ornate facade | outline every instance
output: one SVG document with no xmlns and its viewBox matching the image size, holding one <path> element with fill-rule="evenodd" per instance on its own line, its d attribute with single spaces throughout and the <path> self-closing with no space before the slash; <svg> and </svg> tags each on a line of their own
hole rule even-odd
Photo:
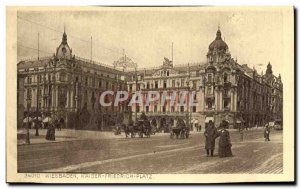
<svg viewBox="0 0 300 189">
<path fill-rule="evenodd" d="M 162 66 L 154 68 L 148 68 L 130 71 L 122 71 L 110 66 L 95 64 L 91 61 L 76 57 L 72 54 L 72 50 L 68 45 L 66 32 L 64 33 L 61 43 L 52 57 L 47 57 L 37 60 L 19 61 L 18 66 L 18 81 L 24 81 L 24 88 L 18 90 L 18 99 L 23 97 L 24 105 L 24 116 L 19 113 L 20 120 L 29 113 L 39 116 L 50 115 L 59 118 L 63 118 L 67 121 L 70 128 L 104 129 L 106 125 L 112 124 L 123 113 L 131 112 L 134 121 L 143 111 L 149 116 L 152 123 L 156 123 L 159 129 L 169 125 L 176 124 L 176 118 L 182 118 L 190 125 L 197 122 L 202 125 L 209 120 L 213 120 L 217 125 L 224 119 L 228 120 L 231 125 L 236 126 L 236 123 L 244 122 L 246 126 L 261 125 L 269 121 L 277 119 L 282 120 L 283 94 L 283 86 L 280 75 L 277 77 L 273 75 L 271 63 L 269 63 L 265 74 L 258 74 L 256 70 L 250 68 L 245 64 L 240 64 L 232 58 L 227 44 L 223 41 L 220 29 L 218 29 L 215 40 L 209 45 L 206 62 L 193 64 L 173 65 L 172 61 L 166 58 L 163 62 Z M 174 107 L 168 99 L 163 105 L 161 101 L 151 102 L 147 107 L 144 102 L 141 106 L 136 105 L 129 107 L 124 104 L 118 107 L 102 107 L 97 103 L 99 95 L 106 90 L 126 90 L 133 94 L 140 90 L 144 99 L 147 99 L 148 91 L 157 91 L 161 94 L 165 92 L 169 95 L 175 93 L 179 95 L 181 91 L 186 91 L 190 94 L 194 93 L 193 99 L 185 99 L 188 103 L 183 106 L 178 106 L 179 101 L 176 97 Z M 195 106 L 190 107 L 188 102 L 193 102 Z"/>
<path fill-rule="evenodd" d="M 102 91 L 109 90 L 115 90 L 126 89 L 125 77 L 123 72 L 106 65 L 100 65 L 85 59 L 79 58 L 72 54 L 72 50 L 69 46 L 67 40 L 67 34 L 64 32 L 61 43 L 52 57 L 47 57 L 37 60 L 32 60 L 20 61 L 17 66 L 18 68 L 18 78 L 24 78 L 24 91 L 22 91 L 24 99 L 24 116 L 28 115 L 40 117 L 50 116 L 58 119 L 63 118 L 67 123 L 67 127 L 82 129 L 105 129 L 105 125 L 109 125 L 116 117 L 121 116 L 119 112 L 125 111 L 125 105 L 117 108 L 111 107 L 101 107 L 97 101 Z"/>
<path fill-rule="evenodd" d="M 222 40 L 221 31 L 218 29 L 215 40 L 209 45 L 206 62 L 181 66 L 174 66 L 172 61 L 165 59 L 162 66 L 154 69 L 142 69 L 137 72 L 133 71 L 129 73 L 128 90 L 133 92 L 141 90 L 144 96 L 148 90 L 157 90 L 162 94 L 165 90 L 169 94 L 175 92 L 179 94 L 183 89 L 191 94 L 193 90 L 196 94 L 192 102 L 197 104 L 194 108 L 188 105 L 181 107 L 177 105 L 179 100 L 177 98 L 174 106 L 170 106 L 168 101 L 164 104 L 157 102 L 153 102 L 149 107 L 145 106 L 132 106 L 133 116 L 138 116 L 141 112 L 145 112 L 160 128 L 165 125 L 175 124 L 174 121 L 179 117 L 184 118 L 185 121 L 191 125 L 196 122 L 203 125 L 208 121 L 212 120 L 218 125 L 224 119 L 229 121 L 230 125 L 235 127 L 236 123 L 243 122 L 246 126 L 261 125 L 269 121 L 276 119 L 282 120 L 282 108 L 283 104 L 282 100 L 282 84 L 280 75 L 277 77 L 273 75 L 270 63 L 265 74 L 258 74 L 255 68 L 251 69 L 246 64 L 242 65 L 232 58 L 227 44 Z"/>
</svg>

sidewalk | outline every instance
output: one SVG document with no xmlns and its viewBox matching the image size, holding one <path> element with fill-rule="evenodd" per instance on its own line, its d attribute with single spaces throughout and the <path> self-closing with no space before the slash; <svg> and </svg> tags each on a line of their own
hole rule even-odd
<svg viewBox="0 0 300 189">
<path fill-rule="evenodd" d="M 91 139 L 103 139 L 120 138 L 124 138 L 124 132 L 123 135 L 114 135 L 114 133 L 109 131 L 105 132 L 97 131 L 83 130 L 63 129 L 61 131 L 55 130 L 55 141 L 50 141 L 45 139 L 46 134 L 47 130 L 45 129 L 39 129 L 39 136 L 35 136 L 35 130 L 31 128 L 30 133 L 30 143 L 32 144 L 47 143 L 59 142 L 68 141 L 78 140 Z M 25 140 L 21 139 L 17 141 L 19 146 L 20 145 L 25 144 Z M 18 130 L 18 132 L 23 132 L 19 130 Z M 26 130 L 22 131 L 26 133 Z"/>
<path fill-rule="evenodd" d="M 55 141 L 50 141 L 45 139 L 46 134 L 47 130 L 45 129 L 39 129 L 39 136 L 35 136 L 35 131 L 34 129 L 30 129 L 30 144 L 50 143 L 57 142 L 72 141 L 76 140 L 95 139 L 93 140 L 102 139 L 112 139 L 125 138 L 125 136 L 124 132 L 121 132 L 121 135 L 114 135 L 113 131 L 105 131 L 85 130 L 64 129 L 60 130 L 62 131 L 55 130 Z M 151 137 L 162 136 L 168 135 L 171 133 L 156 133 L 155 135 L 151 135 Z M 18 145 L 22 145 L 27 143 L 25 143 L 25 138 L 23 139 L 19 139 L 18 141 Z M 19 132 L 17 133 L 26 133 L 26 130 L 21 129 L 17 131 Z"/>
</svg>

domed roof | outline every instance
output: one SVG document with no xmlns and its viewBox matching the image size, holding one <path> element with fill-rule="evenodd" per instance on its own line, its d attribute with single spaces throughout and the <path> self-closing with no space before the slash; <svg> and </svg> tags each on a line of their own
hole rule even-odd
<svg viewBox="0 0 300 189">
<path fill-rule="evenodd" d="M 209 51 L 211 51 L 215 49 L 215 48 L 219 50 L 226 50 L 228 49 L 228 45 L 223 41 L 221 37 L 221 32 L 219 28 L 216 34 L 216 38 L 209 46 Z"/>
</svg>

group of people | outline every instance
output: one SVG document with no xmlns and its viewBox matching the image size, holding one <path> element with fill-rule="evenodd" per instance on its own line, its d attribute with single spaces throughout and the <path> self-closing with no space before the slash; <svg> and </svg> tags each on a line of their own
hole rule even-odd
<svg viewBox="0 0 300 189">
<path fill-rule="evenodd" d="M 232 146 L 229 133 L 226 129 L 228 125 L 229 124 L 225 121 L 222 121 L 218 131 L 217 129 L 212 121 L 209 121 L 204 133 L 205 137 L 205 145 L 206 153 L 209 158 L 209 156 L 213 157 L 214 156 L 215 142 L 216 138 L 220 137 L 219 142 L 219 147 L 218 154 L 220 158 L 233 156 L 231 149 Z"/>
<path fill-rule="evenodd" d="M 226 129 L 228 126 L 228 122 L 224 121 L 222 121 L 219 127 L 219 129 L 217 129 L 212 121 L 209 121 L 208 125 L 206 126 L 204 134 L 205 136 L 205 145 L 206 153 L 209 158 L 209 156 L 213 157 L 214 156 L 215 142 L 216 138 L 220 137 L 219 141 L 219 145 L 218 154 L 220 158 L 233 156 L 231 149 L 232 145 L 231 143 L 229 131 Z M 270 134 L 271 130 L 269 124 L 266 124 L 264 130 L 264 137 L 265 141 L 270 141 Z M 241 134 L 241 141 L 243 141 L 243 129 L 238 130 Z"/>
<path fill-rule="evenodd" d="M 201 124 L 195 123 L 196 130 L 197 132 L 201 132 L 202 127 Z"/>
</svg>

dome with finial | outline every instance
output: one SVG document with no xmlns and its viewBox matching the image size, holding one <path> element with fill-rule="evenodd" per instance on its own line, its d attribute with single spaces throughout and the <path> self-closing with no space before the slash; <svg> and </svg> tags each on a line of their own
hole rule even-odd
<svg viewBox="0 0 300 189">
<path fill-rule="evenodd" d="M 219 29 L 219 26 L 217 31 L 215 40 L 209 45 L 209 51 L 213 51 L 214 49 L 221 50 L 225 50 L 225 52 L 228 48 L 228 45 L 222 40 L 220 28 Z"/>
<path fill-rule="evenodd" d="M 67 40 L 67 35 L 65 30 L 65 26 L 64 29 L 64 33 L 63 31 L 62 41 L 58 48 L 57 47 L 56 56 L 58 59 L 71 59 L 72 57 L 72 50 L 69 46 Z"/>
</svg>

